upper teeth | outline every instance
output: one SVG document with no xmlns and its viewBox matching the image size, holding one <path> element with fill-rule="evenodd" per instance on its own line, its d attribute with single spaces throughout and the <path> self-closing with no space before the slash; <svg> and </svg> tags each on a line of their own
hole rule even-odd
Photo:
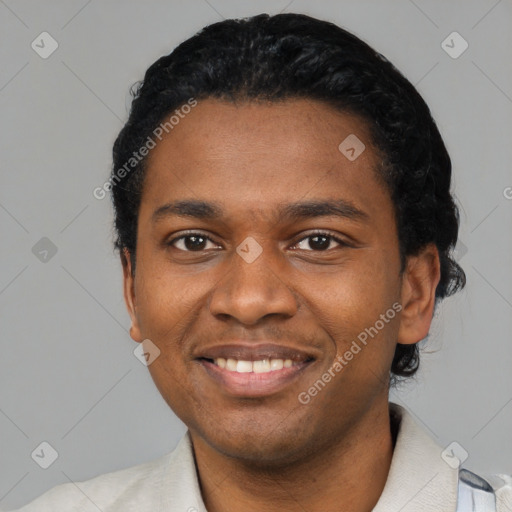
<svg viewBox="0 0 512 512">
<path fill-rule="evenodd" d="M 291 367 L 293 363 L 291 359 L 265 359 L 256 361 L 238 360 L 231 358 L 226 359 L 224 358 L 217 358 L 213 360 L 216 365 L 229 371 L 233 371 L 241 373 L 246 373 L 250 372 L 259 373 L 263 373 Z"/>
</svg>

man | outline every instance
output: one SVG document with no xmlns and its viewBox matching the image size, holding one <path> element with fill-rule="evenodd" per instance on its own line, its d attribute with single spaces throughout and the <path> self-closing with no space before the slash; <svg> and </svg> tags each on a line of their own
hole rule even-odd
<svg viewBox="0 0 512 512">
<path fill-rule="evenodd" d="M 419 362 L 417 343 L 427 336 L 436 304 L 465 285 L 464 272 L 450 256 L 458 237 L 458 212 L 450 193 L 451 161 L 428 107 L 412 85 L 382 56 L 354 36 L 332 24 L 294 13 L 220 22 L 206 28 L 152 65 L 137 89 L 128 121 L 115 142 L 111 180 L 117 238 L 124 274 L 124 296 L 132 322 L 130 336 L 142 345 L 152 378 L 167 403 L 189 429 L 174 452 L 155 461 L 78 483 L 57 486 L 21 511 L 180 511 L 237 512 L 274 511 L 427 512 L 512 510 L 511 478 L 503 474 L 490 482 L 443 459 L 441 450 L 403 408 L 388 402 L 389 385 L 416 372 Z"/>
</svg>

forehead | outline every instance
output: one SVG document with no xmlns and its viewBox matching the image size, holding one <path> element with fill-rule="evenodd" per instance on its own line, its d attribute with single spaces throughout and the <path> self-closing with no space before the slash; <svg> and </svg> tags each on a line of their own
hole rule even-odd
<svg viewBox="0 0 512 512">
<path fill-rule="evenodd" d="M 379 155 L 373 146 L 367 123 L 354 114 L 342 113 L 319 101 L 299 99 L 268 103 L 254 102 L 234 103 L 212 99 L 201 101 L 163 136 L 149 155 L 142 202 L 154 205 L 186 196 L 204 199 L 213 196 L 236 208 L 255 211 L 263 209 L 265 205 L 282 204 L 291 199 L 335 195 L 342 192 L 351 196 L 352 200 L 362 202 L 372 194 L 382 195 L 385 191 L 374 173 L 379 164 Z"/>
</svg>

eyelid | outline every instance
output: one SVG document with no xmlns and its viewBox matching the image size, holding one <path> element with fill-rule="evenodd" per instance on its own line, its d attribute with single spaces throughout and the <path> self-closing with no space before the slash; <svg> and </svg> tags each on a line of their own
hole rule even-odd
<svg viewBox="0 0 512 512">
<path fill-rule="evenodd" d="M 318 229 L 310 232 L 304 235 L 293 244 L 294 246 L 306 239 L 312 237 L 316 235 L 322 235 L 334 241 L 343 247 L 350 247 L 351 245 L 350 243 L 341 237 L 337 234 L 333 234 L 333 233 L 327 230 Z M 326 251 L 319 251 L 311 250 L 307 252 L 328 252 Z"/>
<path fill-rule="evenodd" d="M 196 230 L 185 230 L 187 231 L 179 232 L 178 236 L 172 235 L 172 238 L 171 238 L 165 242 L 165 245 L 174 247 L 175 242 L 184 238 L 190 237 L 195 235 L 200 236 L 213 243 L 213 244 L 220 245 L 208 235 L 200 231 Z M 195 251 L 184 251 L 180 249 L 183 252 L 193 252 Z M 196 251 L 197 253 L 201 251 Z"/>
</svg>

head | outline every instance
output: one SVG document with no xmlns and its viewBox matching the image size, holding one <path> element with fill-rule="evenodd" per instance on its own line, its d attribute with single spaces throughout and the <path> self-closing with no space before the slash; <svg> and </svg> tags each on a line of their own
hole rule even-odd
<svg viewBox="0 0 512 512">
<path fill-rule="evenodd" d="M 114 144 L 111 183 L 115 214 L 116 244 L 124 268 L 125 297 L 132 321 L 131 336 L 137 342 L 148 339 L 160 349 L 160 356 L 148 367 L 162 395 L 183 422 L 221 451 L 238 456 L 268 458 L 314 448 L 314 440 L 328 432 L 335 437 L 399 379 L 412 376 L 419 366 L 418 343 L 427 336 L 436 304 L 465 285 L 464 273 L 451 256 L 458 234 L 458 213 L 450 191 L 452 163 L 426 103 L 412 85 L 387 59 L 350 33 L 330 23 L 293 13 L 220 22 L 209 26 L 151 65 L 135 89 L 129 119 Z M 261 348 L 261 358 L 288 355 L 301 370 L 279 387 L 260 394 L 225 386 L 211 362 L 224 353 L 219 347 L 228 343 L 236 353 L 237 339 Z M 323 388 L 297 399 L 327 373 Z M 287 349 L 281 354 L 261 344 L 269 341 Z M 287 444 L 293 431 L 294 446 Z"/>
</svg>

